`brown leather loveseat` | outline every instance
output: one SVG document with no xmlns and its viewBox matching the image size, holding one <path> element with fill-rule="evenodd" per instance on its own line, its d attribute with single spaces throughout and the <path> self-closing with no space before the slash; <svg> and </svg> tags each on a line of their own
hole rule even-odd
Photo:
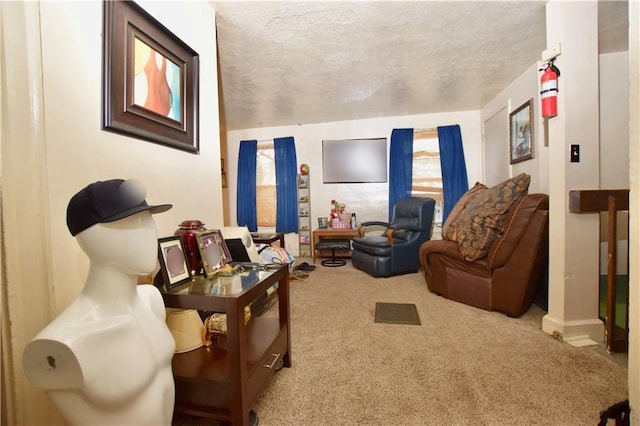
<svg viewBox="0 0 640 426">
<path fill-rule="evenodd" d="M 479 183 L 462 197 L 443 226 L 443 240 L 431 240 L 424 243 L 420 250 L 420 260 L 429 290 L 450 299 L 487 310 L 496 310 L 513 317 L 519 316 L 529 309 L 548 264 L 548 196 L 544 194 L 528 194 L 529 175 L 522 174 L 490 189 Z M 477 192 L 483 192 L 485 198 L 476 203 L 476 211 L 469 200 L 477 197 Z M 489 218 L 482 217 L 489 203 L 494 207 Z M 465 233 L 474 235 L 465 240 Z M 488 230 L 493 236 L 484 235 Z"/>
</svg>

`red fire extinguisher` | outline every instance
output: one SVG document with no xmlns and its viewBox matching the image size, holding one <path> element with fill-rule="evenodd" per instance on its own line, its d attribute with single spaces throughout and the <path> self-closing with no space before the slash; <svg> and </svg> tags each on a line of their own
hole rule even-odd
<svg viewBox="0 0 640 426">
<path fill-rule="evenodd" d="M 540 91 L 541 99 L 542 118 L 549 118 L 557 116 L 557 104 L 558 82 L 558 78 L 560 75 L 559 69 L 554 64 L 552 60 L 547 63 L 545 68 L 540 69 L 540 71 L 544 71 L 540 79 L 541 89 Z"/>
</svg>

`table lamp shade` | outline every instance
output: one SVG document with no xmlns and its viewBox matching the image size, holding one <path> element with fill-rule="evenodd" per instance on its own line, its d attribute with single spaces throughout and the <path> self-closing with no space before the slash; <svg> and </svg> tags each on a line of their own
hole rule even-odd
<svg viewBox="0 0 640 426">
<path fill-rule="evenodd" d="M 176 345 L 175 353 L 181 353 L 190 351 L 202 347 L 204 344 L 203 340 L 204 332 L 204 325 L 197 311 L 193 309 L 188 309 L 166 308 L 166 322 L 168 327 L 174 338 Z"/>
</svg>

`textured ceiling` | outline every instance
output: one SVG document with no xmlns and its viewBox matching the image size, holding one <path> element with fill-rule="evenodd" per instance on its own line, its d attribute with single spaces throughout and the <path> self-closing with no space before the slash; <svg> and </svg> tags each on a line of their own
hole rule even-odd
<svg viewBox="0 0 640 426">
<path fill-rule="evenodd" d="M 222 128 L 228 130 L 314 123 L 378 117 L 480 109 L 507 85 L 538 60 L 546 46 L 544 1 L 413 1 L 277 2 L 213 1 L 216 12 L 220 82 Z M 602 53 L 627 50 L 627 3 L 623 1 L 600 2 L 600 48 Z"/>
</svg>

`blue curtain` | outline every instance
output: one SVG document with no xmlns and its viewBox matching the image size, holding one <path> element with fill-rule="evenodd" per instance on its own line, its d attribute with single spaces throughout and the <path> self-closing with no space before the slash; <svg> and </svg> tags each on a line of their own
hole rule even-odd
<svg viewBox="0 0 640 426">
<path fill-rule="evenodd" d="M 389 180 L 389 214 L 389 223 L 392 219 L 393 209 L 398 200 L 411 195 L 412 181 L 413 141 L 413 129 L 392 129 L 390 147 Z"/>
<path fill-rule="evenodd" d="M 293 137 L 274 138 L 275 167 L 276 171 L 276 196 L 277 200 L 276 223 L 276 232 L 286 233 L 293 232 L 297 232 L 298 225 L 297 208 L 297 163 L 295 146 Z"/>
<path fill-rule="evenodd" d="M 256 197 L 257 173 L 256 169 L 257 157 L 257 140 L 240 141 L 238 160 L 237 193 L 237 220 L 238 226 L 247 226 L 250 232 L 257 232 L 257 218 Z"/>
<path fill-rule="evenodd" d="M 443 223 L 445 222 L 449 214 L 459 199 L 468 189 L 468 182 L 461 134 L 459 125 L 443 126 L 437 128 L 438 132 L 440 159 L 442 172 L 444 205 L 443 208 Z"/>
</svg>

